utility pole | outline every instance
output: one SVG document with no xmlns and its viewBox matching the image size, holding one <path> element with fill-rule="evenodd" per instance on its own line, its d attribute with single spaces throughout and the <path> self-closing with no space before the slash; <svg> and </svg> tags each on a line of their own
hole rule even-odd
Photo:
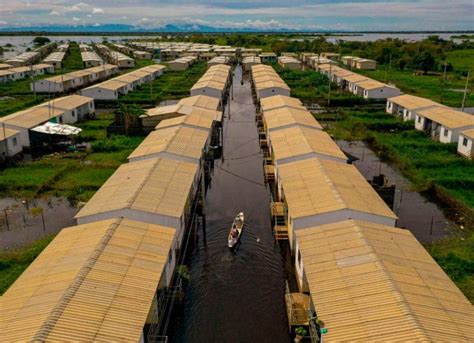
<svg viewBox="0 0 474 343">
<path fill-rule="evenodd" d="M 461 111 L 464 112 L 466 99 L 467 98 L 468 84 L 469 84 L 470 70 L 468 70 L 467 78 L 466 79 L 466 83 L 465 87 L 464 94 L 463 98 Z"/>
<path fill-rule="evenodd" d="M 447 67 L 447 61 L 445 58 L 444 64 L 444 68 L 442 82 L 442 87 L 440 101 L 442 103 L 444 98 L 445 88 L 446 77 Z"/>
<path fill-rule="evenodd" d="M 328 91 L 328 101 L 327 105 L 329 108 L 330 104 L 330 100 L 331 86 L 331 81 L 332 69 L 332 65 L 333 64 L 329 63 L 329 74 Z"/>
<path fill-rule="evenodd" d="M 389 59 L 389 64 L 387 70 L 386 68 L 385 79 L 385 83 L 388 83 L 388 79 L 391 71 L 392 55 L 390 52 Z"/>
</svg>

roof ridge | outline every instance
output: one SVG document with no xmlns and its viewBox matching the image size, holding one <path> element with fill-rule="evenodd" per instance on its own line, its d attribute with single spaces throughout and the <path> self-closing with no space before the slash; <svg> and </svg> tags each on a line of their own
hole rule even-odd
<svg viewBox="0 0 474 343">
<path fill-rule="evenodd" d="M 107 245 L 123 218 L 118 218 L 112 223 L 104 234 L 104 235 L 79 271 L 77 275 L 73 280 L 69 286 L 64 292 L 58 302 L 51 311 L 34 336 L 30 341 L 45 341 L 61 316 L 63 312 L 75 294 L 102 253 L 106 245 Z"/>
<path fill-rule="evenodd" d="M 398 303 L 399 307 L 404 309 L 406 313 L 404 316 L 414 325 L 413 329 L 420 333 L 425 341 L 430 341 L 430 339 L 423 327 L 416 316 L 409 311 L 412 309 L 407 300 L 389 273 L 386 269 L 381 261 L 378 253 L 374 249 L 372 245 L 367 239 L 364 230 L 360 225 L 358 221 L 354 221 L 354 223 L 358 229 L 362 236 L 362 238 L 365 243 L 369 248 L 372 254 L 376 255 L 376 259 L 374 262 L 379 266 L 382 273 L 387 279 L 387 280 L 395 290 L 394 295 L 399 299 Z"/>
</svg>

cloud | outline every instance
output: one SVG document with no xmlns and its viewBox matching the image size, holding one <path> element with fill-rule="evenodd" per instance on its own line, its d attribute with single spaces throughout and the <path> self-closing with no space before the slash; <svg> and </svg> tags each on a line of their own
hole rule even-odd
<svg viewBox="0 0 474 343">
<path fill-rule="evenodd" d="M 4 26 L 8 25 L 8 22 L 1 20 L 0 21 L 0 26 Z"/>
<path fill-rule="evenodd" d="M 60 16 L 60 13 L 57 11 L 53 10 L 48 14 L 51 16 Z"/>
<path fill-rule="evenodd" d="M 72 20 L 76 22 L 79 22 L 81 19 L 77 17 L 73 17 Z"/>
<path fill-rule="evenodd" d="M 104 10 L 100 8 L 93 8 L 92 12 L 90 13 L 95 14 L 103 14 L 104 12 Z"/>
</svg>

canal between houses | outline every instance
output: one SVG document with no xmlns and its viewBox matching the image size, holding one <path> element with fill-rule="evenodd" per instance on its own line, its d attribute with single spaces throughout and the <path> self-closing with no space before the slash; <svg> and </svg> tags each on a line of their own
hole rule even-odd
<svg viewBox="0 0 474 343">
<path fill-rule="evenodd" d="M 224 129 L 223 159 L 215 162 L 211 183 L 207 192 L 205 205 L 206 225 L 205 236 L 201 230 L 194 249 L 189 255 L 190 279 L 185 295 L 183 309 L 169 335 L 173 342 L 288 342 L 289 338 L 284 297 L 286 276 L 283 259 L 272 235 L 269 209 L 270 197 L 269 191 L 264 184 L 262 157 L 260 152 L 255 117 L 255 107 L 252 100 L 250 84 L 247 79 L 241 86 L 242 72 L 239 65 L 233 77 L 233 98 L 226 110 L 223 131 Z M 236 252 L 231 252 L 227 246 L 227 236 L 234 217 L 240 211 L 245 212 L 246 222 L 241 239 L 241 243 Z"/>
</svg>

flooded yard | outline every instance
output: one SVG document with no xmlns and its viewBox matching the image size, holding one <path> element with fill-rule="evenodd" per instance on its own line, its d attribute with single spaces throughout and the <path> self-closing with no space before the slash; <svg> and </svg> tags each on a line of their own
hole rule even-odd
<svg viewBox="0 0 474 343">
<path fill-rule="evenodd" d="M 74 216 L 77 212 L 77 208 L 65 198 L 60 198 L 52 197 L 45 199 L 40 199 L 26 200 L 11 198 L 6 198 L 0 199 L 0 250 L 3 250 L 28 245 L 40 238 L 46 235 L 55 234 L 65 227 L 75 225 Z"/>
<path fill-rule="evenodd" d="M 376 154 L 363 142 L 359 141 L 354 142 L 338 141 L 338 145 L 347 153 L 359 159 L 353 163 L 362 174 L 369 180 L 380 173 L 385 175 L 389 184 L 395 184 L 396 188 L 393 210 L 399 218 L 396 226 L 408 229 L 414 234 L 417 239 L 423 243 L 428 243 L 450 235 L 458 227 L 455 223 L 448 219 L 439 206 L 427 199 L 411 187 L 410 181 L 403 176 L 395 169 L 386 163 L 380 161 Z"/>
</svg>

